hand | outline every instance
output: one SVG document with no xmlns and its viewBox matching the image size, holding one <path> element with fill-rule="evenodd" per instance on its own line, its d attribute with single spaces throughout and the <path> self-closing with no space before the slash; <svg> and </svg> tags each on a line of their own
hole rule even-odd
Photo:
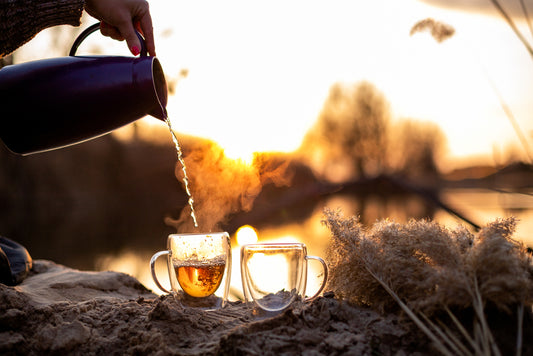
<svg viewBox="0 0 533 356">
<path fill-rule="evenodd" d="M 135 32 L 135 29 L 141 33 L 145 39 L 146 45 L 149 55 L 156 56 L 152 22 L 147 0 L 86 0 L 85 5 L 86 12 L 93 17 L 101 21 L 100 30 L 103 35 L 107 36 L 120 41 L 125 39 L 130 50 L 133 55 L 138 55 L 142 46 Z"/>
</svg>

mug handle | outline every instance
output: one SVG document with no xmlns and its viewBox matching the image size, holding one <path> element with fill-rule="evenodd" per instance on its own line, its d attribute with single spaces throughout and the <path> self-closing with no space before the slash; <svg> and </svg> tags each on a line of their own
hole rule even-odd
<svg viewBox="0 0 533 356">
<path fill-rule="evenodd" d="M 100 21 L 90 26 L 83 31 L 76 39 L 73 44 L 69 53 L 69 56 L 74 56 L 78 48 L 82 41 L 86 39 L 90 34 L 94 32 L 100 28 Z M 147 57 L 147 51 L 144 39 L 138 31 L 135 31 L 137 36 L 140 40 L 141 46 L 140 57 Z"/>
<path fill-rule="evenodd" d="M 166 250 L 164 251 L 160 251 L 154 254 L 151 259 L 150 261 L 150 265 L 151 273 L 153 279 L 158 288 L 164 292 L 170 294 L 171 292 L 164 288 L 160 283 L 157 278 L 155 270 L 155 263 L 157 259 L 161 256 L 170 254 L 170 251 Z"/>
<path fill-rule="evenodd" d="M 305 256 L 306 260 L 315 260 L 319 261 L 322 265 L 324 273 L 324 276 L 322 284 L 318 291 L 311 297 L 305 299 L 306 302 L 311 301 L 318 297 L 318 296 L 323 290 L 325 288 L 328 277 L 328 269 L 327 265 L 323 259 L 319 257 L 315 256 Z"/>
</svg>

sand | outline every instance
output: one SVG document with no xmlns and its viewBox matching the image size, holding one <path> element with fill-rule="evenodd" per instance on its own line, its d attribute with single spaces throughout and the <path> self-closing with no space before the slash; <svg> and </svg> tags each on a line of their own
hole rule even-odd
<svg viewBox="0 0 533 356">
<path fill-rule="evenodd" d="M 44 260 L 35 260 L 32 274 L 18 286 L 10 287 L 0 284 L 0 355 L 80 354 L 89 355 L 137 354 L 148 355 L 330 355 L 407 355 L 432 353 L 428 341 L 408 321 L 393 315 L 383 316 L 373 311 L 352 306 L 336 299 L 331 291 L 310 303 L 300 303 L 276 315 L 256 315 L 241 302 L 236 302 L 221 310 L 207 312 L 183 307 L 173 296 L 157 296 L 131 276 L 116 272 L 92 272 L 76 270 Z"/>
</svg>

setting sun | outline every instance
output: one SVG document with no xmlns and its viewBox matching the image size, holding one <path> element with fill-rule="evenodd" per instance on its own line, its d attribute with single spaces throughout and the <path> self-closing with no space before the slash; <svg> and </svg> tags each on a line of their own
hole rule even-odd
<svg viewBox="0 0 533 356">
<path fill-rule="evenodd" d="M 246 147 L 240 147 L 237 145 L 234 146 L 230 145 L 226 145 L 224 151 L 225 156 L 238 162 L 241 162 L 247 165 L 251 164 L 254 159 L 254 155 L 255 151 Z"/>
</svg>

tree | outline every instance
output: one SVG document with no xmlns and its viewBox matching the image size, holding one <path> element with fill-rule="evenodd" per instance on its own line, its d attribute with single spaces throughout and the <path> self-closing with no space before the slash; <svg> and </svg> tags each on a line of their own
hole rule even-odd
<svg viewBox="0 0 533 356">
<path fill-rule="evenodd" d="M 446 146 L 446 136 L 437 124 L 426 122 L 422 122 L 411 119 L 397 121 L 394 125 L 389 139 L 389 152 L 387 156 L 388 165 L 392 172 L 401 174 L 403 176 L 411 178 L 425 178 L 436 177 L 440 174 L 437 163 Z"/>
<path fill-rule="evenodd" d="M 365 177 L 378 174 L 382 172 L 385 161 L 387 142 L 387 129 L 390 119 L 389 105 L 383 94 L 376 89 L 371 83 L 362 82 L 357 84 L 345 85 L 338 83 L 332 86 L 321 112 L 314 126 L 304 138 L 301 148 L 302 155 L 309 160 L 318 174 L 332 180 L 341 180 L 350 177 Z"/>
</svg>

